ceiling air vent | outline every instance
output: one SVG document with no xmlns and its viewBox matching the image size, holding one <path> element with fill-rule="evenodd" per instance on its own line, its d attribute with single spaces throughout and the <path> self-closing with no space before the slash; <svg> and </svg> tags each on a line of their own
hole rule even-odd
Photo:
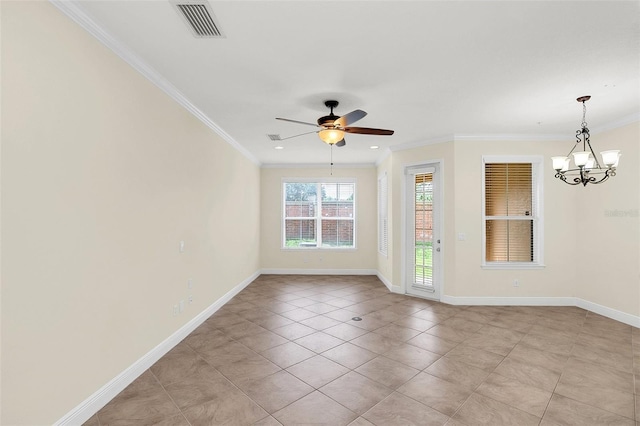
<svg viewBox="0 0 640 426">
<path fill-rule="evenodd" d="M 191 29 L 194 35 L 199 38 L 224 38 L 220 25 L 215 21 L 215 17 L 208 3 L 203 1 L 178 1 L 171 2 L 176 8 L 181 16 L 183 17 Z"/>
<path fill-rule="evenodd" d="M 277 141 L 282 140 L 280 135 L 278 134 L 267 134 L 268 138 L 273 141 Z"/>
</svg>

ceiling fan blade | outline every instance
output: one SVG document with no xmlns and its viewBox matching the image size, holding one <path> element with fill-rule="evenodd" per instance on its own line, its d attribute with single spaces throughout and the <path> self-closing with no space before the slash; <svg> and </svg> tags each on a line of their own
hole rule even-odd
<svg viewBox="0 0 640 426">
<path fill-rule="evenodd" d="M 341 147 L 346 145 L 346 143 L 345 139 L 343 139 L 339 141 L 335 144 L 337 147 Z"/>
<path fill-rule="evenodd" d="M 341 117 L 334 121 L 334 126 L 340 127 L 344 127 L 356 122 L 366 116 L 367 114 L 365 111 L 357 109 Z"/>
<path fill-rule="evenodd" d="M 309 131 L 311 132 L 307 132 L 300 134 L 298 134 L 296 135 L 283 138 L 278 139 L 280 140 L 285 140 L 301 136 L 314 133 L 318 133 L 318 131 Z"/>
<path fill-rule="evenodd" d="M 354 127 L 346 127 L 343 129 L 347 133 L 365 134 L 376 135 L 394 135 L 394 130 L 378 129 L 372 128 Z"/>
<path fill-rule="evenodd" d="M 314 123 L 304 122 L 296 120 L 289 119 L 283 118 L 277 118 L 275 119 L 279 120 L 296 123 L 299 124 L 308 125 L 316 127 L 322 127 Z"/>
</svg>

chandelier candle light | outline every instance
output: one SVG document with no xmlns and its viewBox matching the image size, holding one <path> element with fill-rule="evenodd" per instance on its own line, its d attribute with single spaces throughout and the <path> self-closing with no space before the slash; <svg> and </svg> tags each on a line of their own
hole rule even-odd
<svg viewBox="0 0 640 426">
<path fill-rule="evenodd" d="M 583 104 L 583 116 L 581 125 L 581 129 L 576 131 L 576 143 L 567 156 L 560 156 L 552 157 L 553 167 L 556 172 L 555 177 L 570 185 L 576 185 L 581 184 L 585 187 L 588 183 L 597 184 L 602 183 L 610 177 L 615 176 L 620 156 L 620 150 L 610 150 L 601 152 L 603 166 L 599 163 L 590 143 L 589 129 L 585 120 L 586 112 L 586 107 L 585 102 L 589 100 L 591 96 L 583 96 L 576 99 Z M 569 169 L 570 163 L 569 155 L 573 155 L 574 164 L 578 168 Z M 574 151 L 582 142 L 582 151 L 574 152 Z"/>
</svg>

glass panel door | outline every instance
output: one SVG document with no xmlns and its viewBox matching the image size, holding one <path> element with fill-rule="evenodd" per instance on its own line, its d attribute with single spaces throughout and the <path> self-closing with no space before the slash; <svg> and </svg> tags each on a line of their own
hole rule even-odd
<svg viewBox="0 0 640 426">
<path fill-rule="evenodd" d="M 406 242 L 405 253 L 406 268 L 403 274 L 406 293 L 413 295 L 435 299 L 440 298 L 439 276 L 441 257 L 440 214 L 439 163 L 405 168 L 406 201 L 405 242 Z"/>
</svg>

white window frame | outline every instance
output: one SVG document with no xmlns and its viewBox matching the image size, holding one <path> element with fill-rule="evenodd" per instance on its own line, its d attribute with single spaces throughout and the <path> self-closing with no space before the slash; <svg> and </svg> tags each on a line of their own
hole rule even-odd
<svg viewBox="0 0 640 426">
<path fill-rule="evenodd" d="M 543 214 L 544 210 L 543 201 L 544 162 L 542 156 L 518 156 L 508 155 L 502 156 L 488 155 L 482 157 L 482 180 L 481 184 L 482 194 L 481 206 L 482 212 L 482 252 L 481 267 L 484 269 L 540 269 L 545 267 L 544 262 L 544 219 Z M 532 262 L 490 262 L 486 260 L 486 222 L 488 218 L 495 219 L 513 220 L 513 217 L 489 216 L 486 215 L 486 198 L 485 163 L 529 163 L 532 167 L 532 196 L 535 201 L 532 207 L 532 220 L 534 229 L 533 236 L 534 240 L 533 243 L 534 249 Z"/>
<path fill-rule="evenodd" d="M 388 180 L 387 173 L 385 172 L 378 177 L 378 252 L 382 255 L 386 257 L 388 256 Z"/>
<path fill-rule="evenodd" d="M 355 178 L 282 178 L 281 191 L 281 204 L 282 208 L 281 215 L 281 250 L 312 250 L 351 251 L 357 249 L 357 182 Z M 321 191 L 319 187 L 323 184 L 336 184 L 334 183 L 345 184 L 354 184 L 353 205 L 353 217 L 349 219 L 353 220 L 353 246 L 347 247 L 331 247 L 322 245 L 322 220 L 337 220 L 337 218 L 323 219 L 321 215 L 322 209 Z M 312 183 L 318 185 L 318 202 L 315 217 L 306 217 L 303 219 L 316 220 L 316 237 L 317 245 L 310 247 L 286 247 L 286 192 L 285 188 L 287 183 Z M 338 219 L 344 220 L 347 219 L 342 217 Z"/>
</svg>

